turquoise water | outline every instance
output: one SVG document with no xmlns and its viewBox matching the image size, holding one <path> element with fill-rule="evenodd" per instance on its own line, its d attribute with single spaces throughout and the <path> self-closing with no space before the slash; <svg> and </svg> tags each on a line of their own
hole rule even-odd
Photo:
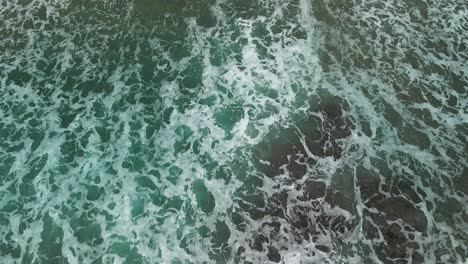
<svg viewBox="0 0 468 264">
<path fill-rule="evenodd" d="M 468 11 L 465 1 L 404 0 L 400 1 L 274 0 L 127 0 L 1 0 L 0 4 L 0 263 L 465 263 L 468 258 L 468 92 Z"/>
</svg>

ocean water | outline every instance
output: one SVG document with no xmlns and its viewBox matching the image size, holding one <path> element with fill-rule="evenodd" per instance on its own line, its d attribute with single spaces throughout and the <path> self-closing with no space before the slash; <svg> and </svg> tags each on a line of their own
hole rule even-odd
<svg viewBox="0 0 468 264">
<path fill-rule="evenodd" d="M 0 0 L 0 263 L 389 263 L 465 263 L 468 258 L 468 7 L 465 0 L 349 0 Z"/>
</svg>

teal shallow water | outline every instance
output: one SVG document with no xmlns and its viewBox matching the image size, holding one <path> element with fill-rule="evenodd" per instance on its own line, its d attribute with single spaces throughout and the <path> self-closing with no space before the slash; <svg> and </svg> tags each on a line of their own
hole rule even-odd
<svg viewBox="0 0 468 264">
<path fill-rule="evenodd" d="M 270 0 L 248 1 L 200 0 L 196 1 L 138 0 L 69 0 L 65 1 L 15 0 L 0 2 L 0 193 L 0 263 L 464 263 L 468 257 L 468 219 L 468 99 L 467 52 L 468 12 L 465 1 L 400 1 Z"/>
</svg>

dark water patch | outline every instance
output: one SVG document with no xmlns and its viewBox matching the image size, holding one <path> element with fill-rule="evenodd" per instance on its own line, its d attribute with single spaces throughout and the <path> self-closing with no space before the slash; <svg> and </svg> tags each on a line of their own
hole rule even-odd
<svg viewBox="0 0 468 264">
<path fill-rule="evenodd" d="M 295 128 L 287 128 L 280 132 L 279 132 L 273 142 L 261 143 L 261 144 L 256 151 L 256 164 L 267 176 L 272 177 L 282 173 L 287 173 L 291 176 L 297 178 L 304 176 L 307 170 L 307 164 L 313 164 L 313 160 L 307 156 L 307 154 L 301 142 L 298 134 Z"/>
<path fill-rule="evenodd" d="M 63 231 L 60 226 L 58 226 L 54 223 L 52 218 L 48 215 L 46 215 L 43 220 L 44 228 L 41 234 L 42 242 L 39 247 L 38 252 L 40 256 L 40 261 L 44 262 L 55 263 L 68 263 L 68 259 L 63 256 L 62 248 L 63 242 Z"/>
<path fill-rule="evenodd" d="M 326 185 L 324 182 L 320 181 L 311 180 L 307 180 L 305 183 L 304 194 L 305 198 L 309 200 L 314 200 L 325 196 Z"/>
<path fill-rule="evenodd" d="M 420 210 L 416 208 L 408 201 L 403 198 L 399 197 L 392 197 L 379 202 L 375 206 L 381 213 L 385 215 L 385 218 L 391 221 L 398 219 L 402 220 L 410 227 L 414 229 L 419 232 L 423 232 L 427 231 L 427 219 L 424 213 Z"/>
<path fill-rule="evenodd" d="M 460 175 L 458 175 L 454 178 L 453 187 L 455 190 L 461 193 L 468 194 L 468 168 L 464 168 Z"/>
<path fill-rule="evenodd" d="M 313 140 L 313 136 L 309 137 L 307 133 L 306 143 L 317 146 L 317 142 L 320 147 L 318 154 L 321 157 L 331 156 L 337 159 L 341 158 L 342 150 L 338 142 L 340 140 L 349 136 L 351 131 L 354 127 L 351 120 L 349 117 L 345 117 L 343 111 L 348 110 L 346 101 L 338 97 L 331 97 L 326 96 L 319 99 L 320 100 L 316 111 L 316 106 L 311 108 L 313 112 L 317 111 L 324 117 L 320 121 L 319 130 L 321 134 L 320 140 Z M 309 149 L 318 149 L 312 147 Z M 299 124 L 300 128 L 303 124 Z"/>
<path fill-rule="evenodd" d="M 271 131 L 267 141 L 261 143 L 256 147 L 254 152 L 256 165 L 263 172 L 270 177 L 281 174 L 286 173 L 292 177 L 298 179 L 304 176 L 316 163 L 318 158 L 332 157 L 338 160 L 342 155 L 342 148 L 339 142 L 349 136 L 353 127 L 351 120 L 343 115 L 343 108 L 346 105 L 342 99 L 338 98 L 323 98 L 317 107 L 314 106 L 310 111 L 307 116 L 299 118 L 298 123 L 293 126 L 287 127 L 280 127 Z"/>
<path fill-rule="evenodd" d="M 215 200 L 214 196 L 210 193 L 202 181 L 196 181 L 193 185 L 194 192 L 196 193 L 196 197 L 198 205 L 203 212 L 208 213 L 212 212 L 215 206 Z"/>
</svg>

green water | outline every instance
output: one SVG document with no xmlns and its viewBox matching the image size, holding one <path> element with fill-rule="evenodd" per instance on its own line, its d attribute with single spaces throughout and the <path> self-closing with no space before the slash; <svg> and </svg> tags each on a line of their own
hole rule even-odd
<svg viewBox="0 0 468 264">
<path fill-rule="evenodd" d="M 270 0 L 247 1 L 243 0 L 100 0 L 9 0 L 0 2 L 0 263 L 465 263 L 468 255 L 468 169 L 468 65 L 468 10 L 464 1 L 406 0 L 402 1 Z"/>
</svg>

